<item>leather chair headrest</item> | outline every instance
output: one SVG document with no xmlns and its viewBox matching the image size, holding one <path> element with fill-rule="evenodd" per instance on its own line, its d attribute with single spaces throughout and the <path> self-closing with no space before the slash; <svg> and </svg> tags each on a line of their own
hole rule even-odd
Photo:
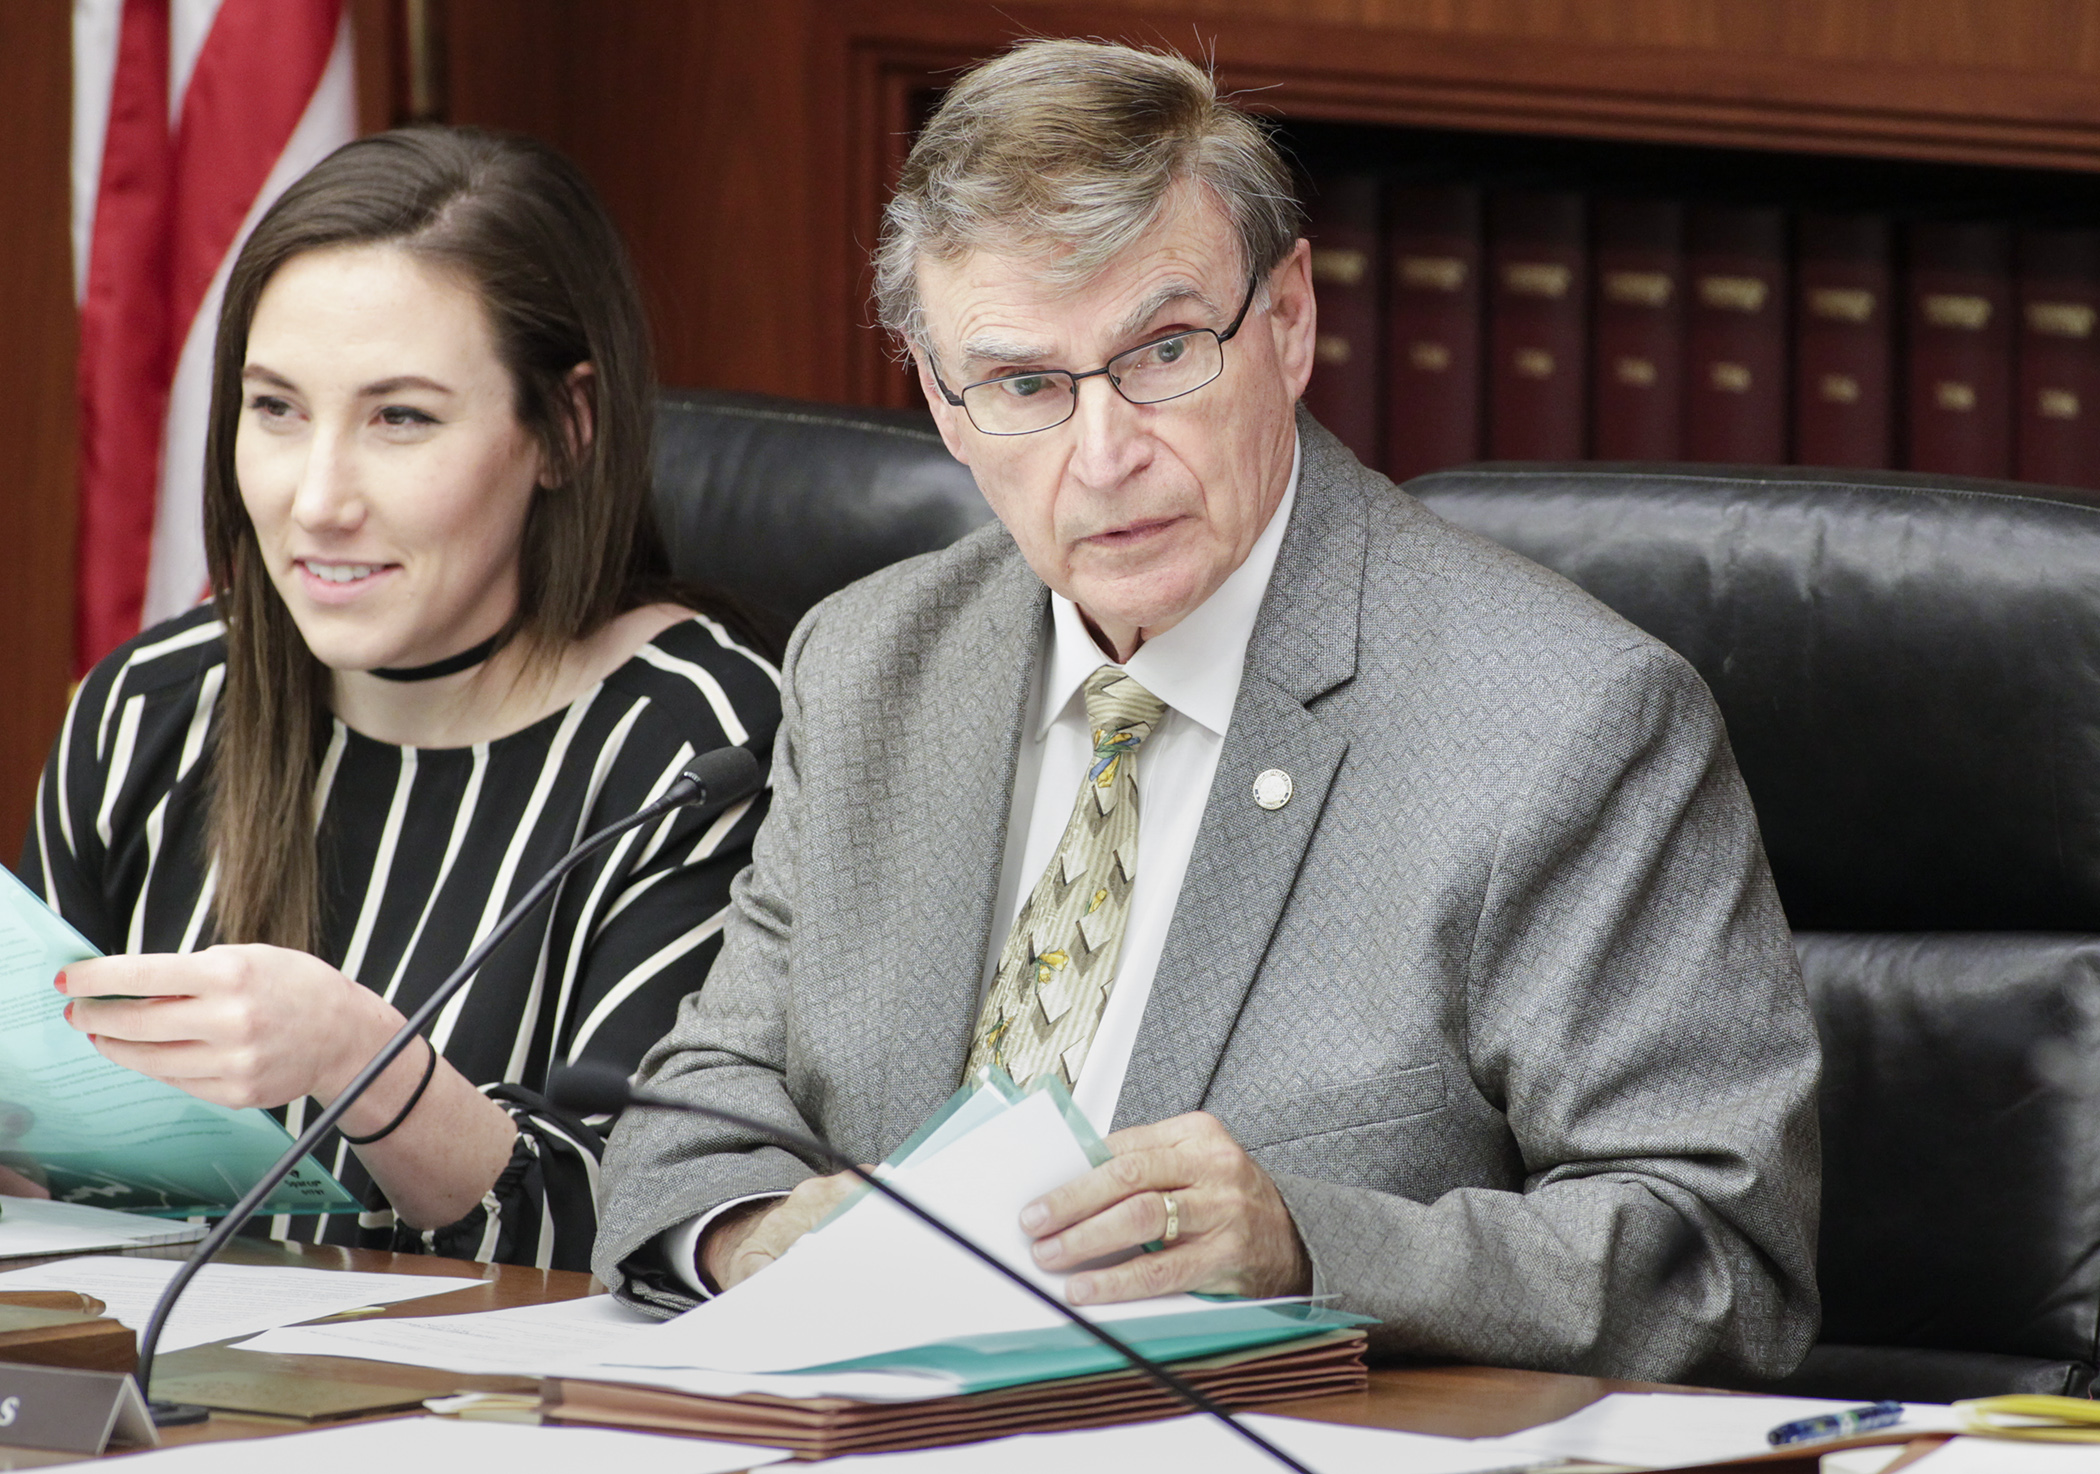
<svg viewBox="0 0 2100 1474">
<path fill-rule="evenodd" d="M 925 413 L 839 407 L 753 395 L 675 389 L 660 394 L 654 467 L 656 504 L 674 571 L 680 578 L 727 593 L 783 636 L 812 605 L 848 583 L 904 558 L 942 548 L 992 517 L 968 470 L 950 456 Z"/>
<path fill-rule="evenodd" d="M 2100 930 L 2100 510 L 2080 493 L 1894 473 L 1686 466 L 1491 464 L 1428 474 L 1406 488 L 1440 514 L 1557 571 L 1687 657 L 1715 694 L 1758 813 L 1782 901 L 1795 928 Z"/>
</svg>

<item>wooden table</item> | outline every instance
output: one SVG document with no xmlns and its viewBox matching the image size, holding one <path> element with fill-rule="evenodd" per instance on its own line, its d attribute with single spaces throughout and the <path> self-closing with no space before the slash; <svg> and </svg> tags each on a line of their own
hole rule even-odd
<svg viewBox="0 0 2100 1474">
<path fill-rule="evenodd" d="M 1374 1368 L 1366 1392 L 1267 1406 L 1262 1411 L 1335 1422 L 1461 1437 L 1503 1435 L 1564 1417 L 1610 1392 L 1671 1390 L 1649 1383 L 1496 1368 L 1440 1366 Z M 220 1262 L 482 1278 L 482 1285 L 393 1304 L 382 1316 L 422 1316 L 483 1311 L 571 1299 L 604 1291 L 590 1275 L 372 1251 L 244 1241 L 222 1253 Z M 532 1379 L 470 1375 L 352 1359 L 266 1354 L 217 1345 L 166 1353 L 156 1360 L 154 1385 L 194 1374 L 318 1377 L 438 1396 L 461 1390 L 528 1391 L 537 1387 Z M 166 1445 L 277 1435 L 313 1426 L 285 1419 L 215 1413 L 203 1424 L 161 1430 Z M 0 1469 L 32 1468 L 77 1461 L 70 1455 L 0 1448 Z M 1758 1467 L 1772 1474 L 1813 1474 L 1813 1456 Z M 182 1258 L 183 1248 L 140 1251 L 139 1257 Z"/>
</svg>

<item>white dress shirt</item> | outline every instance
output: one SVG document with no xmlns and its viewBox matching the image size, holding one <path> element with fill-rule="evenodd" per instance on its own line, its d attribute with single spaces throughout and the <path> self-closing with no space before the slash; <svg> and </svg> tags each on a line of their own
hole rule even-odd
<svg viewBox="0 0 2100 1474">
<path fill-rule="evenodd" d="M 1297 491 L 1300 451 L 1296 448 L 1285 494 L 1245 560 L 1209 598 L 1163 634 L 1148 639 L 1121 668 L 1166 704 L 1166 716 L 1138 752 L 1136 779 L 1140 807 L 1137 870 L 1113 987 L 1073 1091 L 1074 1102 L 1099 1134 L 1109 1131 L 1241 684 L 1246 649 L 1268 587 Z M 989 988 L 1014 917 L 1055 853 L 1094 751 L 1082 687 L 1088 676 L 1112 659 L 1094 642 L 1072 600 L 1051 593 L 1052 622 L 1036 661 L 1037 677 L 1024 722 L 1001 872 L 979 995 Z M 689 1287 L 705 1297 L 711 1293 L 698 1276 L 697 1251 L 706 1227 L 727 1210 L 774 1194 L 756 1194 L 724 1203 L 663 1234 L 665 1258 Z"/>
</svg>

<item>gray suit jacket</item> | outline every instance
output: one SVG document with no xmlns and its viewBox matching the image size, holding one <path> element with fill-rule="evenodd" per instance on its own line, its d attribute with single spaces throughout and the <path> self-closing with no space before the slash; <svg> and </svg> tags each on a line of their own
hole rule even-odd
<svg viewBox="0 0 2100 1474">
<path fill-rule="evenodd" d="M 1380 1321 L 1377 1352 L 1666 1380 L 1785 1372 L 1804 1352 L 1816 1327 L 1817 1041 L 1746 796 L 1708 691 L 1680 658 L 1553 574 L 1441 520 L 1376 475 L 1303 414 L 1301 483 L 1118 1107 L 1118 1127 L 1206 1109 L 1276 1178 L 1325 1289 Z M 1046 592 L 996 523 L 947 550 L 882 571 L 817 606 L 796 631 L 787 657 L 772 809 L 735 891 L 720 959 L 642 1069 L 654 1089 L 817 1131 L 862 1162 L 883 1158 L 958 1086 L 972 1032 L 1029 685 L 1048 614 Z M 668 1311 L 690 1301 L 652 1254 L 657 1233 L 736 1195 L 789 1188 L 812 1169 L 788 1153 L 695 1118 L 636 1112 L 620 1122 L 605 1158 L 597 1274 L 632 1300 Z M 1253 803 L 1253 778 L 1272 766 L 1292 775 L 1296 796 L 1273 813 Z"/>
</svg>

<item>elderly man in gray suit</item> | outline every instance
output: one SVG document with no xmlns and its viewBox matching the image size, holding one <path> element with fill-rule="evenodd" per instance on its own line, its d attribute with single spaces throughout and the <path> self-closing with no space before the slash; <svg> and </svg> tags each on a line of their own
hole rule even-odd
<svg viewBox="0 0 2100 1474">
<path fill-rule="evenodd" d="M 1317 1292 L 1374 1317 L 1378 1352 L 1661 1379 L 1781 1374 L 1799 1359 L 1815 1329 L 1816 1042 L 1752 815 L 1709 694 L 1682 660 L 1555 576 L 1430 515 L 1294 407 L 1313 365 L 1314 299 L 1287 175 L 1267 137 L 1182 59 L 1087 43 L 1029 42 L 959 81 L 910 153 L 877 260 L 882 314 L 910 350 L 947 445 L 971 467 L 1000 524 L 854 585 L 811 611 L 788 649 L 771 813 L 727 913 L 721 958 L 642 1069 L 653 1089 L 818 1133 L 867 1162 L 888 1154 L 977 1067 L 1063 1077 L 1116 1156 L 1022 1211 L 1040 1263 L 1061 1270 L 1152 1240 L 1167 1247 L 1067 1281 L 1081 1305 L 1193 1289 L 1264 1295 Z M 842 1181 L 751 1135 L 686 1117 L 630 1114 L 607 1152 L 597 1273 L 627 1298 L 669 1312 L 764 1268 L 840 1197 Z"/>
</svg>

